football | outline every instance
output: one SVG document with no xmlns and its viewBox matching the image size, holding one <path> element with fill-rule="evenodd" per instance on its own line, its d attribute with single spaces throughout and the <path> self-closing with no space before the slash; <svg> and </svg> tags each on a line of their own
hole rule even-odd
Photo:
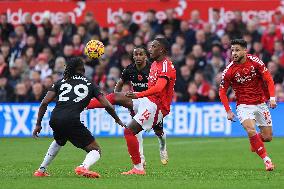
<svg viewBox="0 0 284 189">
<path fill-rule="evenodd" d="M 95 40 L 90 40 L 85 46 L 84 51 L 85 55 L 89 57 L 91 59 L 95 59 L 101 57 L 104 53 L 104 45 L 101 41 Z"/>
</svg>

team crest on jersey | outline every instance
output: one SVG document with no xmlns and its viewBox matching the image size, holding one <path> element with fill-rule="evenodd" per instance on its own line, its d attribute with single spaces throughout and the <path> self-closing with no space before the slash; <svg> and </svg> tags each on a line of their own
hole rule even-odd
<svg viewBox="0 0 284 189">
<path fill-rule="evenodd" d="M 141 81 L 143 80 L 143 76 L 142 75 L 138 75 L 137 78 L 140 82 Z"/>
</svg>

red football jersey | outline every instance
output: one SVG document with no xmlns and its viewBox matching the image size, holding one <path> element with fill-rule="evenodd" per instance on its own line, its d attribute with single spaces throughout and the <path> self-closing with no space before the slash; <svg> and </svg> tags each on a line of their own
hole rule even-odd
<svg viewBox="0 0 284 189">
<path fill-rule="evenodd" d="M 269 96 L 268 88 L 266 84 L 263 79 L 263 77 L 268 71 L 264 64 L 258 57 L 248 54 L 247 55 L 247 59 L 245 63 L 241 64 L 235 63 L 232 61 L 226 68 L 223 72 L 222 77 L 221 86 L 220 84 L 221 89 L 227 91 L 228 87 L 231 86 L 235 92 L 236 97 L 237 105 L 242 104 L 253 105 L 262 103 L 268 100 Z"/>
<path fill-rule="evenodd" d="M 176 77 L 176 71 L 172 62 L 167 58 L 163 60 L 158 62 L 156 61 L 152 63 L 149 75 L 148 82 L 148 88 L 149 88 L 153 87 L 156 83 L 159 77 L 166 78 L 168 82 L 164 89 L 159 93 L 149 96 L 148 95 L 149 100 L 150 100 L 156 104 L 161 110 L 164 116 L 166 116 L 170 111 L 170 107 L 172 100 L 174 92 L 174 88 Z"/>
</svg>

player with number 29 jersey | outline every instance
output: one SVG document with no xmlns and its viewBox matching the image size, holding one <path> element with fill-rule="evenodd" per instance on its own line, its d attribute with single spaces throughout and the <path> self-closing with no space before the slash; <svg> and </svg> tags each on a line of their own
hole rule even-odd
<svg viewBox="0 0 284 189">
<path fill-rule="evenodd" d="M 57 97 L 58 97 L 55 108 L 54 109 L 52 113 L 51 117 L 59 117 L 62 119 L 66 118 L 67 119 L 80 119 L 80 114 L 88 104 L 93 97 L 99 98 L 98 97 L 103 93 L 101 93 L 99 88 L 91 82 L 85 77 L 80 75 L 76 75 L 71 78 L 71 80 L 67 80 L 67 81 L 63 79 L 55 83 L 49 90 L 55 92 Z"/>
</svg>

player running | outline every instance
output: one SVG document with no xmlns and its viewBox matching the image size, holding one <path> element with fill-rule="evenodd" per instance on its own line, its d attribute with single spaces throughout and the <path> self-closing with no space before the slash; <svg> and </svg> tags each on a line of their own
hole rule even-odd
<svg viewBox="0 0 284 189">
<path fill-rule="evenodd" d="M 63 145 L 64 146 L 68 140 L 76 147 L 85 150 L 87 153 L 86 157 L 82 164 L 75 169 L 75 174 L 86 177 L 97 178 L 101 176 L 97 173 L 89 170 L 90 166 L 96 163 L 99 159 L 101 155 L 101 149 L 100 147 L 90 132 L 80 121 L 80 114 L 88 104 L 93 97 L 97 98 L 107 111 L 115 120 L 119 125 L 124 126 L 111 105 L 100 91 L 98 87 L 91 83 L 84 75 L 85 71 L 84 64 L 80 58 L 72 58 L 67 64 L 64 74 L 64 78 L 55 83 L 47 93 L 45 97 L 40 104 L 36 126 L 33 132 L 33 136 L 37 138 L 42 128 L 41 123 L 42 119 L 46 111 L 48 104 L 56 98 L 57 98 L 56 105 L 51 114 L 50 120 L 49 124 L 53 131 L 54 139 L 49 148 L 39 169 L 34 172 L 34 176 L 41 177 L 50 176 L 47 172 L 47 167 L 55 157 Z"/>
<path fill-rule="evenodd" d="M 233 112 L 231 111 L 226 93 L 230 85 L 232 87 L 236 95 L 237 107 L 237 115 L 241 123 L 248 135 L 250 142 L 252 151 L 257 153 L 263 160 L 267 171 L 273 171 L 274 166 L 271 160 L 268 156 L 263 142 L 268 142 L 272 140 L 272 119 L 268 108 L 265 102 L 268 100 L 267 96 L 268 92 L 270 96 L 270 108 L 275 108 L 277 104 L 276 104 L 273 79 L 262 61 L 258 57 L 248 54 L 247 53 L 247 43 L 242 39 L 236 39 L 231 41 L 231 51 L 233 60 L 226 68 L 223 72 L 221 84 L 219 90 L 219 94 L 222 102 L 227 112 L 227 119 L 233 121 L 235 116 Z M 260 133 L 256 133 L 255 124 L 257 124 L 260 130 Z"/>
<path fill-rule="evenodd" d="M 111 103 L 123 106 L 134 110 L 135 115 L 124 131 L 124 134 L 128 148 L 128 151 L 134 164 L 134 168 L 127 172 L 123 172 L 122 174 L 146 174 L 141 159 L 139 151 L 139 144 L 136 135 L 143 130 L 150 130 L 153 126 L 162 121 L 162 120 L 170 111 L 170 105 L 172 100 L 176 75 L 176 71 L 172 63 L 167 57 L 169 46 L 168 41 L 164 38 L 158 38 L 153 41 L 149 50 L 150 52 L 150 56 L 154 61 L 151 66 L 151 67 L 148 79 L 148 90 L 136 93 L 131 92 L 123 93 L 114 93 L 110 94 L 106 97 Z M 92 100 L 88 106 L 88 108 L 92 108 L 101 107 L 100 103 L 96 100 Z"/>
</svg>

